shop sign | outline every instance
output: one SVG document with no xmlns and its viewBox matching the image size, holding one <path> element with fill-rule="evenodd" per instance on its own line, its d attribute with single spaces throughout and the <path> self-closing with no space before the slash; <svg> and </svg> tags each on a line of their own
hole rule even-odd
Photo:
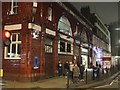
<svg viewBox="0 0 120 90">
<path fill-rule="evenodd" d="M 104 68 L 107 68 L 105 67 L 110 68 L 110 61 L 104 61 Z"/>
</svg>

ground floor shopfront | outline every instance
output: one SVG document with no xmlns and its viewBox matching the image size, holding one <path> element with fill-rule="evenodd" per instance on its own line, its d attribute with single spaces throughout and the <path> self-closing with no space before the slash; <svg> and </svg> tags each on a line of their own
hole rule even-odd
<svg viewBox="0 0 120 90">
<path fill-rule="evenodd" d="M 65 35 L 60 34 L 60 35 L 58 38 L 56 32 L 50 29 L 42 27 L 43 26 L 37 26 L 36 24 L 28 23 L 28 30 L 22 30 L 12 31 L 12 38 L 11 36 L 12 41 L 11 45 L 9 47 L 5 47 L 3 50 L 4 52 L 3 68 L 4 72 L 4 76 L 3 78 L 5 79 L 29 81 L 33 81 L 46 78 L 50 78 L 56 76 L 57 76 L 57 65 L 59 60 L 61 60 L 63 65 L 63 71 L 64 69 L 64 63 L 67 62 L 74 62 L 75 59 L 79 64 L 82 63 L 84 64 L 86 68 L 88 67 L 89 63 L 89 47 L 87 47 L 87 49 L 81 47 L 80 43 L 79 42 L 77 51 L 75 48 L 75 45 L 74 38 L 70 37 L 71 38 L 65 38 Z M 6 26 L 10 28 L 12 26 Z M 18 47 L 18 52 L 16 48 L 16 47 Z M 75 54 L 76 51 L 79 53 Z M 37 30 L 33 30 L 33 28 L 35 29 Z M 16 39 L 16 40 L 13 39 L 17 38 Z M 80 58 L 82 57 L 83 59 Z M 10 52 L 9 50 L 10 48 Z"/>
<path fill-rule="evenodd" d="M 79 34 L 80 33 L 77 39 L 77 42 L 75 42 L 76 39 L 74 33 L 68 20 L 65 16 L 61 16 L 60 20 L 59 18 L 57 29 L 53 24 L 51 24 L 51 28 L 48 28 L 46 24 L 42 23 L 38 25 L 39 24 L 31 23 L 27 23 L 25 22 L 21 24 L 19 24 L 7 25 L 3 26 L 5 31 L 6 29 L 12 33 L 11 39 L 11 43 L 10 46 L 6 47 L 3 48 L 3 71 L 4 73 L 3 78 L 6 79 L 16 80 L 25 81 L 33 81 L 46 78 L 50 78 L 56 76 L 57 76 L 57 65 L 59 60 L 62 61 L 63 66 L 62 68 L 64 71 L 64 63 L 67 62 L 72 62 L 76 61 L 79 64 L 83 63 L 87 69 L 88 66 L 89 68 L 90 53 L 91 51 L 90 50 L 89 39 L 91 38 L 87 31 L 88 31 L 86 27 L 85 29 L 85 26 L 79 30 Z M 66 22 L 64 26 L 68 26 L 67 27 L 63 27 L 63 23 L 62 21 Z M 66 32 L 66 28 L 68 29 Z M 80 58 L 83 57 L 83 59 Z M 76 47 L 77 45 L 77 49 Z"/>
</svg>

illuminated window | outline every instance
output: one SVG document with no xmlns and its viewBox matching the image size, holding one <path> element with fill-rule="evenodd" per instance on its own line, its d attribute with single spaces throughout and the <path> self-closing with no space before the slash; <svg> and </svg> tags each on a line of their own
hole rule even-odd
<svg viewBox="0 0 120 90">
<path fill-rule="evenodd" d="M 58 30 L 60 30 L 60 32 L 64 33 L 64 34 L 72 36 L 72 33 L 70 23 L 66 17 L 64 16 L 63 16 L 59 19 L 58 26 Z"/>
<path fill-rule="evenodd" d="M 11 37 L 11 44 L 7 47 L 5 47 L 5 54 L 4 58 L 7 59 L 20 59 L 21 57 L 21 39 L 20 34 L 16 33 L 13 33 Z"/>
<path fill-rule="evenodd" d="M 17 14 L 18 12 L 18 1 L 16 0 L 12 0 L 11 2 L 11 6 L 10 15 Z"/>
<path fill-rule="evenodd" d="M 70 23 L 68 19 L 63 15 L 64 16 L 60 17 L 58 24 L 58 27 L 60 39 L 58 45 L 58 53 L 65 54 L 72 54 L 73 53 L 73 49 L 72 42 L 70 40 L 69 36 L 72 36 L 72 32 Z"/>
<path fill-rule="evenodd" d="M 48 20 L 52 21 L 52 8 L 50 7 L 48 7 Z"/>
</svg>

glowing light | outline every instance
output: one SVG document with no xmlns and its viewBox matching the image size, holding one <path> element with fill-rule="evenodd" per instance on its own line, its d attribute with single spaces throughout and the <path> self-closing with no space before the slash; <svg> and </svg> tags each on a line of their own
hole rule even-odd
<svg viewBox="0 0 120 90">
<path fill-rule="evenodd" d="M 6 31 L 5 33 L 5 37 L 8 38 L 10 38 L 11 35 L 10 32 Z"/>
</svg>

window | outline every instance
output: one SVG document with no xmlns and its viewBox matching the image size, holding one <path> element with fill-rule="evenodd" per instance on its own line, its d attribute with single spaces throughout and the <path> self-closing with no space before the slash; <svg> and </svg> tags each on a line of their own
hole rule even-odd
<svg viewBox="0 0 120 90">
<path fill-rule="evenodd" d="M 80 37 L 83 42 L 87 42 L 87 35 L 85 31 L 83 30 L 81 34 L 81 37 Z"/>
<path fill-rule="evenodd" d="M 71 44 L 67 42 L 63 41 L 60 41 L 60 52 L 64 52 L 66 54 L 71 53 Z M 58 49 L 58 51 L 59 51 L 59 50 Z"/>
<path fill-rule="evenodd" d="M 53 43 L 52 39 L 47 38 L 45 41 L 45 52 L 50 53 L 54 52 L 53 51 Z"/>
<path fill-rule="evenodd" d="M 58 26 L 59 34 L 61 39 L 59 40 L 58 47 L 58 53 L 63 54 L 73 54 L 73 50 L 72 41 L 71 37 L 70 39 L 69 36 L 72 36 L 72 32 L 70 23 L 68 19 L 63 15 L 62 18 L 61 16 L 58 22 Z"/>
<path fill-rule="evenodd" d="M 64 16 L 63 16 L 59 19 L 58 26 L 58 30 L 60 30 L 60 32 L 64 33 L 64 34 L 72 36 L 72 33 L 70 23 L 66 17 Z"/>
<path fill-rule="evenodd" d="M 48 20 L 52 21 L 52 8 L 50 7 L 48 7 Z"/>
<path fill-rule="evenodd" d="M 71 52 L 71 44 L 68 44 L 67 42 L 67 52 Z"/>
<path fill-rule="evenodd" d="M 18 33 L 12 33 L 11 40 L 11 44 L 7 47 L 5 47 L 5 59 L 20 59 L 21 57 L 20 53 L 21 55 L 21 43 L 20 34 Z"/>
<path fill-rule="evenodd" d="M 10 15 L 17 14 L 18 12 L 18 4 L 17 0 L 12 0 L 11 2 L 11 6 Z"/>
<path fill-rule="evenodd" d="M 65 52 L 65 42 L 60 42 L 60 52 Z"/>
</svg>

